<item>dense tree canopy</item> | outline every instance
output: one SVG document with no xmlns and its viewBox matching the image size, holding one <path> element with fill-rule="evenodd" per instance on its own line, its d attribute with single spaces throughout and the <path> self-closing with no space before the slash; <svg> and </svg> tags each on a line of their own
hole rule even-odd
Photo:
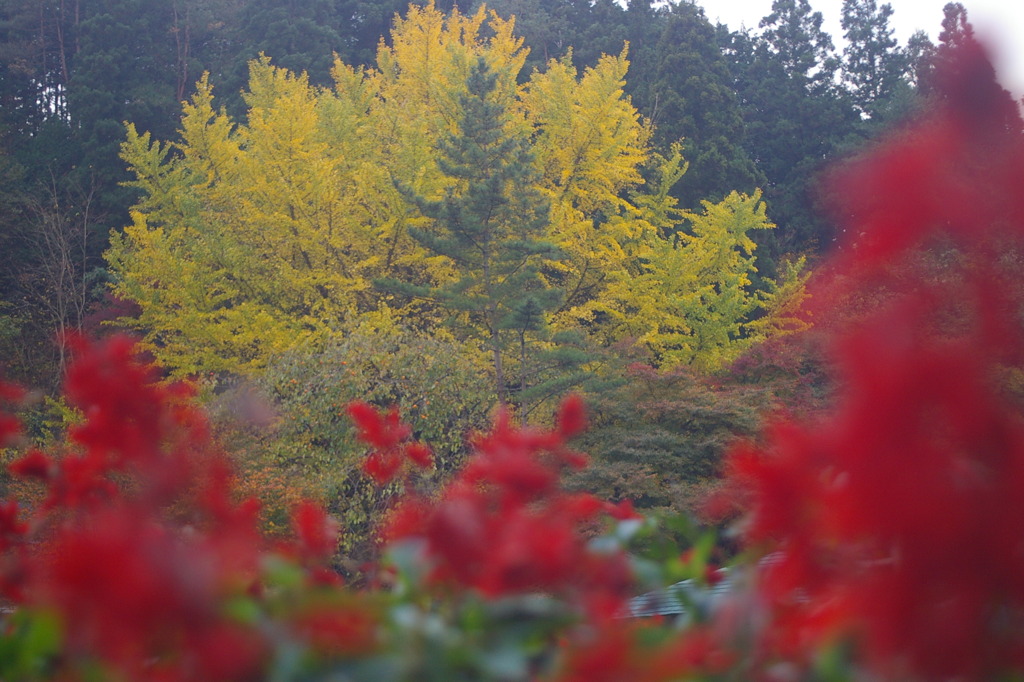
<svg viewBox="0 0 1024 682">
<path fill-rule="evenodd" d="M 746 127 L 746 150 L 767 180 L 764 190 L 774 220 L 785 227 L 769 242 L 773 258 L 789 252 L 827 249 L 832 241 L 831 227 L 815 205 L 815 178 L 854 128 L 858 116 L 834 81 L 837 62 L 830 39 L 821 29 L 821 14 L 811 10 L 806 0 L 775 0 L 772 13 L 761 22 L 765 33 L 759 36 L 741 33 L 724 36 Z"/>
<path fill-rule="evenodd" d="M 580 333 L 606 344 L 629 336 L 648 346 L 659 363 L 717 367 L 758 336 L 746 327 L 767 301 L 751 289 L 755 246 L 747 231 L 771 226 L 759 195 L 730 194 L 720 205 L 706 201 L 700 213 L 678 210 L 670 191 L 687 169 L 677 147 L 669 158 L 651 154 L 648 129 L 624 93 L 627 55 L 605 56 L 581 74 L 566 57 L 518 84 L 526 55 L 511 23 L 484 11 L 444 15 L 432 5 L 412 8 L 378 52 L 376 70 L 364 71 L 336 62 L 333 89 L 321 89 L 264 57 L 252 63 L 245 124 L 216 109 L 212 87 L 205 78 L 183 114 L 181 142 L 169 146 L 131 128 L 123 150 L 143 197 L 133 210 L 133 224 L 112 242 L 108 256 L 118 295 L 139 303 L 142 313 L 134 322 L 155 354 L 177 372 L 254 370 L 298 343 L 321 343 L 343 323 L 388 307 L 423 328 L 456 321 L 459 335 L 478 338 L 491 357 L 497 395 L 504 402 L 509 388 L 508 357 L 516 356 L 519 390 L 527 390 L 528 345 L 548 339 L 547 332 Z M 644 173 L 659 180 L 644 185 Z"/>
<path fill-rule="evenodd" d="M 408 57 L 417 41 L 391 24 L 409 8 L 397 0 L 175 0 L 163 3 L 122 0 L 0 2 L 0 159 L 5 205 L 0 221 L 3 265 L 0 281 L 0 337 L 9 370 L 43 384 L 64 356 L 51 340 L 52 327 L 80 328 L 104 300 L 107 236 L 136 221 L 127 214 L 146 187 L 122 185 L 128 176 L 118 150 L 128 120 L 139 134 L 169 144 L 166 174 L 192 187 L 195 234 L 211 235 L 206 213 L 232 214 L 253 234 L 272 202 L 291 201 L 295 216 L 277 212 L 263 244 L 279 243 L 302 220 L 331 225 L 331 239 L 290 244 L 288 271 L 323 268 L 320 278 L 305 276 L 304 293 L 280 281 L 253 283 L 277 269 L 240 251 L 221 250 L 223 263 L 252 260 L 255 276 L 236 282 L 198 277 L 194 296 L 221 311 L 213 318 L 267 314 L 269 339 L 222 341 L 255 358 L 275 346 L 276 335 L 317 338 L 338 319 L 381 303 L 373 278 L 397 276 L 434 287 L 440 263 L 427 261 L 407 230 L 425 221 L 392 180 L 399 179 L 424 196 L 437 200 L 445 185 L 434 161 L 437 140 L 450 132 L 466 72 L 441 58 L 418 72 Z M 670 158 L 672 143 L 681 142 L 689 170 L 669 191 L 682 209 L 700 213 L 703 202 L 760 189 L 775 230 L 754 232 L 763 266 L 750 279 L 762 289 L 761 276 L 779 271 L 787 253 L 818 254 L 831 243 L 831 227 L 815 210 L 815 176 L 835 155 L 904 115 L 920 92 L 936 91 L 928 78 L 949 47 L 972 35 L 965 8 L 953 2 L 946 9 L 938 48 L 919 35 L 906 48 L 909 67 L 900 73 L 903 47 L 893 45 L 884 3 L 847 0 L 846 49 L 837 55 L 808 0 L 780 0 L 752 33 L 713 27 L 696 4 L 557 0 L 497 0 L 492 5 L 524 41 L 515 51 L 516 105 L 527 123 L 541 191 L 551 206 L 550 238 L 566 256 L 541 270 L 549 285 L 565 292 L 553 329 L 604 324 L 604 318 L 583 316 L 621 270 L 645 265 L 636 245 L 646 232 L 630 193 L 658 182 L 651 151 Z M 350 178 L 344 197 L 333 180 L 313 182 L 306 196 L 291 195 L 278 183 L 256 182 L 262 190 L 201 187 L 189 166 L 237 147 L 237 169 L 254 168 L 293 143 L 304 146 L 305 161 L 316 157 L 315 144 L 339 146 L 347 156 L 304 169 L 294 163 L 298 183 L 331 166 L 323 178 Z M 270 101 L 291 86 L 296 126 L 308 115 L 318 119 L 306 139 L 255 140 L 277 124 Z M 199 153 L 203 111 L 210 119 L 210 132 L 232 126 L 237 129 Z M 60 287 L 60 306 L 49 305 L 57 289 L 43 279 L 63 267 L 75 285 Z M 236 289 L 250 292 L 260 308 L 235 311 Z M 250 62 L 262 54 L 269 60 L 259 73 L 269 83 L 251 84 Z M 178 139 L 182 101 L 195 95 L 184 136 Z M 606 166 L 598 149 L 615 144 L 618 162 Z M 606 126 L 578 126 L 586 108 Z M 365 162 L 368 138 L 385 163 Z M 348 259 L 346 268 L 325 272 L 330 258 Z M 339 224 L 353 224 L 339 252 Z M 382 255 L 369 256 L 369 243 L 388 244 Z M 484 27 L 474 50 L 489 49 Z M 267 75 L 271 62 L 291 75 Z"/>
<path fill-rule="evenodd" d="M 688 177 L 672 191 L 684 207 L 697 209 L 703 199 L 719 200 L 733 190 L 752 192 L 765 181 L 744 148 L 745 131 L 738 99 L 730 77 L 729 66 L 716 41 L 715 30 L 699 7 L 693 4 L 682 3 L 671 7 L 649 27 L 658 36 L 638 37 L 639 43 L 649 42 L 651 47 L 645 54 L 648 60 L 635 74 L 637 83 L 631 90 L 638 108 L 652 119 L 655 129 L 654 138 L 659 147 L 666 148 L 673 142 L 681 142 L 689 165 Z"/>
</svg>

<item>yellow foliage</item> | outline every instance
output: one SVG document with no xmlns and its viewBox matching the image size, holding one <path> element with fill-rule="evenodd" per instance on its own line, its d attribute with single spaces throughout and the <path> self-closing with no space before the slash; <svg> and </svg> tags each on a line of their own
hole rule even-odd
<svg viewBox="0 0 1024 682">
<path fill-rule="evenodd" d="M 629 216 L 631 205 L 623 198 L 625 189 L 641 183 L 639 168 L 648 158 L 649 131 L 623 91 L 628 64 L 626 48 L 617 56 L 603 56 L 595 67 L 587 69 L 580 78 L 570 56 L 549 62 L 546 72 L 534 72 L 521 99 L 527 118 L 538 132 L 534 152 L 542 173 L 544 191 L 551 203 L 552 218 L 551 239 L 570 256 L 570 264 L 557 269 L 552 278 L 567 291 L 564 308 L 570 317 L 579 317 L 585 304 L 599 296 L 608 275 L 623 267 L 626 256 L 624 245 L 636 238 L 643 225 Z"/>
<path fill-rule="evenodd" d="M 409 196 L 440 199 L 455 181 L 438 166 L 440 142 L 458 134 L 470 69 L 482 57 L 499 79 L 492 99 L 505 107 L 509 138 L 530 140 L 538 190 L 550 204 L 548 240 L 565 254 L 541 268 L 547 284 L 565 291 L 563 304 L 548 323 L 563 331 L 582 322 L 608 339 L 634 335 L 666 361 L 715 366 L 749 339 L 785 328 L 782 313 L 756 326 L 744 326 L 756 306 L 783 309 L 799 286 L 785 283 L 757 298 L 748 291 L 753 259 L 748 230 L 770 227 L 759 198 L 734 195 L 696 215 L 679 212 L 668 190 L 687 170 L 677 146 L 667 159 L 650 155 L 650 131 L 623 92 L 628 64 L 626 48 L 579 74 L 568 55 L 518 85 L 526 54 L 513 22 L 481 7 L 472 14 L 441 13 L 431 1 L 396 21 L 389 44 L 380 42 L 375 69 L 357 69 L 336 61 L 331 89 L 311 86 L 306 76 L 277 68 L 266 55 L 251 62 L 246 122 L 236 122 L 216 106 L 212 87 L 205 75 L 184 107 L 178 143 L 159 143 L 130 126 L 122 152 L 142 193 L 128 227 L 113 239 L 107 255 L 118 295 L 140 303 L 142 315 L 136 322 L 149 349 L 176 373 L 259 370 L 274 356 L 299 344 L 316 344 L 352 320 L 386 307 L 422 326 L 435 324 L 440 314 L 424 302 L 403 302 L 373 286 L 381 278 L 435 288 L 459 278 L 458 266 L 445 256 L 429 254 L 408 232 L 429 224 Z M 661 179 L 654 187 L 642 188 L 641 166 L 654 161 Z"/>
<path fill-rule="evenodd" d="M 592 307 L 606 316 L 605 328 L 612 338 L 631 337 L 652 350 L 661 366 L 690 365 L 706 370 L 718 369 L 773 329 L 766 321 L 750 322 L 751 314 L 769 301 L 792 301 L 803 281 L 798 264 L 785 284 L 775 286 L 771 293 L 759 295 L 751 290 L 751 275 L 756 272 L 753 255 L 756 246 L 749 234 L 752 230 L 774 228 L 766 216 L 760 192 L 750 196 L 734 192 L 717 204 L 704 201 L 702 213 L 680 212 L 688 224 L 688 230 L 666 235 L 656 230 L 649 231 L 639 252 L 638 266 L 620 273 L 608 287 L 607 295 Z M 647 212 L 648 218 L 666 214 L 673 206 L 663 204 Z M 667 173 L 679 173 L 679 163 L 671 159 L 666 164 Z"/>
<path fill-rule="evenodd" d="M 638 167 L 647 159 L 649 130 L 641 124 L 639 114 L 624 94 L 625 78 L 629 63 L 624 49 L 618 56 L 604 55 L 595 67 L 587 69 L 581 79 L 571 63 L 571 56 L 550 62 L 546 71 L 534 73 L 523 96 L 523 105 L 532 124 L 540 130 L 535 150 L 545 178 L 545 187 L 553 202 L 572 206 L 585 214 L 624 205 L 619 193 L 623 188 L 641 182 Z"/>
</svg>

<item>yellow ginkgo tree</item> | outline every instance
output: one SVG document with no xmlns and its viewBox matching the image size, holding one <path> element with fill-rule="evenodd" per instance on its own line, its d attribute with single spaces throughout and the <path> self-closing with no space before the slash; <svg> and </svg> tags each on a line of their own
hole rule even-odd
<svg viewBox="0 0 1024 682">
<path fill-rule="evenodd" d="M 445 168 L 444 145 L 465 136 L 470 73 L 483 64 L 496 78 L 487 100 L 500 109 L 503 133 L 528 145 L 530 191 L 547 210 L 539 240 L 557 247 L 558 257 L 531 261 L 538 283 L 561 296 L 529 328 L 583 331 L 598 341 L 631 336 L 650 346 L 663 361 L 715 366 L 755 330 L 745 326 L 763 300 L 749 290 L 754 255 L 745 231 L 770 226 L 759 198 L 734 196 L 696 216 L 676 211 L 667 190 L 686 170 L 676 149 L 656 187 L 644 187 L 641 169 L 652 161 L 650 130 L 623 92 L 628 64 L 626 48 L 579 74 L 568 55 L 523 78 L 526 52 L 510 21 L 482 7 L 471 14 L 443 13 L 430 3 L 411 7 L 378 49 L 376 68 L 363 69 L 335 63 L 333 88 L 312 87 L 305 75 L 277 68 L 267 55 L 251 62 L 245 120 L 234 120 L 217 106 L 212 85 L 205 76 L 184 108 L 178 141 L 160 142 L 130 126 L 122 151 L 141 193 L 128 227 L 114 237 L 107 255 L 118 295 L 137 302 L 142 312 L 134 321 L 152 352 L 175 373 L 259 371 L 273 357 L 299 345 L 317 345 L 358 317 L 387 309 L 416 328 L 429 330 L 450 315 L 436 298 L 402 296 L 376 282 L 404 282 L 408 291 L 446 291 L 468 279 L 464 263 L 416 238 L 439 223 L 424 207 L 460 192 L 458 177 Z M 487 317 L 464 311 L 467 322 Z M 516 233 L 513 220 L 501 228 Z"/>
<path fill-rule="evenodd" d="M 642 183 L 640 169 L 649 157 L 649 130 L 623 92 L 628 65 L 625 48 L 618 56 L 603 56 L 596 66 L 579 75 L 569 56 L 549 63 L 546 72 L 533 74 L 521 99 L 528 119 L 536 129 L 535 154 L 542 173 L 542 189 L 551 202 L 551 237 L 570 257 L 551 275 L 567 293 L 563 309 L 569 313 L 600 296 L 608 277 L 621 268 L 627 257 L 624 247 L 641 236 L 642 222 L 622 217 L 630 213 L 625 191 Z"/>
<path fill-rule="evenodd" d="M 733 192 L 719 203 L 702 202 L 702 212 L 679 210 L 669 190 L 687 171 L 677 144 L 668 158 L 659 157 L 654 181 L 646 194 L 634 197 L 632 208 L 645 226 L 624 267 L 613 272 L 602 296 L 586 305 L 608 339 L 631 338 L 651 351 L 658 366 L 687 365 L 714 371 L 730 361 L 756 341 L 797 330 L 802 323 L 794 311 L 803 299 L 806 275 L 802 258 L 787 264 L 779 281 L 766 280 L 766 289 L 754 291 L 751 279 L 756 272 L 754 230 L 773 229 L 759 191 L 749 195 Z"/>
</svg>

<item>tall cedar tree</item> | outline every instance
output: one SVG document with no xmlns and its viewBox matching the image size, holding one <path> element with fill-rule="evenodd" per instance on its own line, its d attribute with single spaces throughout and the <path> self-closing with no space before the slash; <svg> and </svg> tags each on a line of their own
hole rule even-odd
<svg viewBox="0 0 1024 682">
<path fill-rule="evenodd" d="M 808 0 L 773 0 L 771 13 L 762 19 L 760 26 L 764 31 L 762 36 L 779 64 L 793 78 L 812 91 L 832 88 L 833 76 L 838 66 L 831 37 L 822 29 L 823 17 L 820 12 L 812 10 Z"/>
<path fill-rule="evenodd" d="M 489 347 L 492 356 L 496 394 L 502 405 L 510 402 L 505 359 L 517 340 L 525 355 L 525 335 L 542 327 L 543 313 L 559 304 L 560 291 L 546 286 L 537 272 L 543 256 L 556 257 L 556 247 L 541 239 L 548 225 L 549 205 L 540 192 L 527 137 L 516 132 L 507 106 L 498 100 L 497 75 L 480 56 L 467 78 L 467 92 L 460 97 L 461 118 L 456 132 L 440 142 L 439 168 L 452 181 L 440 201 L 418 196 L 410 197 L 432 224 L 428 229 L 409 228 L 410 235 L 433 253 L 447 257 L 457 266 L 457 279 L 429 289 L 405 286 L 400 288 L 432 298 L 460 318 L 467 318 Z"/>
<path fill-rule="evenodd" d="M 899 49 L 889 22 L 894 10 L 889 3 L 878 4 L 875 0 L 843 0 L 841 24 L 848 45 L 843 49 L 842 78 L 861 114 L 873 118 L 878 113 L 878 109 L 900 89 L 909 66 L 905 52 Z"/>
</svg>

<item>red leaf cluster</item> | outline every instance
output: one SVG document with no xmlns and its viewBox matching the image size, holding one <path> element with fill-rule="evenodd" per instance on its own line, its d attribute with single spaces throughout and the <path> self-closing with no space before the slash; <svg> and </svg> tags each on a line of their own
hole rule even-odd
<svg viewBox="0 0 1024 682">
<path fill-rule="evenodd" d="M 401 422 L 398 410 L 394 408 L 383 414 L 365 402 L 354 402 L 348 405 L 348 411 L 357 427 L 357 437 L 372 447 L 372 451 L 364 461 L 363 469 L 374 481 L 381 485 L 392 482 L 407 461 L 419 468 L 429 468 L 434 461 L 429 447 L 421 443 L 409 440 L 412 434 L 411 427 Z"/>
<path fill-rule="evenodd" d="M 566 447 L 566 439 L 585 428 L 585 410 L 578 396 L 565 400 L 552 431 L 514 427 L 505 413 L 499 414 L 491 431 L 473 439 L 474 453 L 459 474 L 434 501 L 410 495 L 392 511 L 384 536 L 390 541 L 418 538 L 425 540 L 426 557 L 432 564 L 434 581 L 475 589 L 489 597 L 528 592 L 544 592 L 567 597 L 593 614 L 607 616 L 619 612 L 632 578 L 621 553 L 599 554 L 590 550 L 582 531 L 606 512 L 606 505 L 591 495 L 566 493 L 559 484 L 563 468 L 584 466 L 585 458 Z M 385 432 L 376 425 L 397 422 L 397 417 L 360 415 L 360 424 L 371 424 L 373 433 Z M 376 436 L 377 442 L 391 449 L 402 439 L 393 434 Z M 627 516 L 630 510 L 622 507 L 616 513 Z"/>
<path fill-rule="evenodd" d="M 636 623 L 620 622 L 616 626 L 597 629 L 583 635 L 567 649 L 565 667 L 556 678 L 556 682 L 672 682 L 689 679 L 707 679 L 711 676 L 727 673 L 737 660 L 735 655 L 723 649 L 721 637 L 710 629 L 697 627 L 691 628 L 683 636 L 670 639 L 658 648 L 642 644 L 643 628 Z"/>
</svg>

